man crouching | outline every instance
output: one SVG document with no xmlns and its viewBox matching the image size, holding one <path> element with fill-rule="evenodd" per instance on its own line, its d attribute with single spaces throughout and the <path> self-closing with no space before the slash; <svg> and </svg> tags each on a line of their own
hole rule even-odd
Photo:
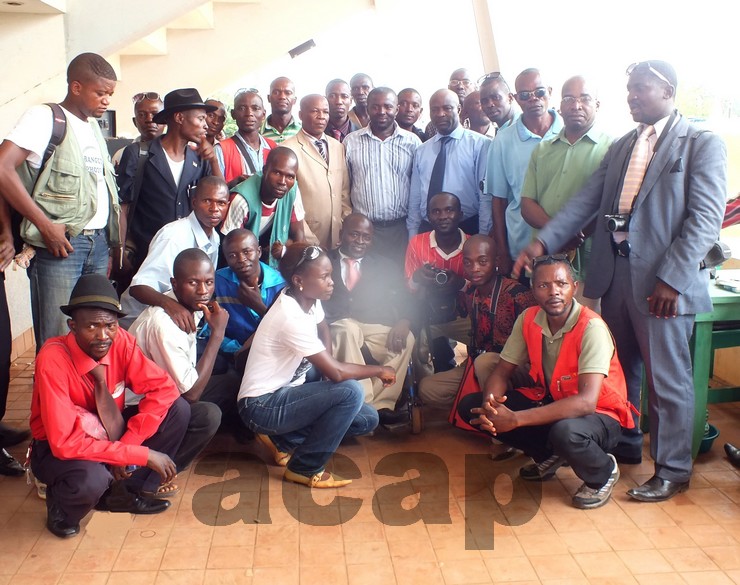
<svg viewBox="0 0 740 585">
<path fill-rule="evenodd" d="M 170 502 L 142 496 L 142 492 L 156 492 L 160 483 L 172 481 L 177 471 L 172 459 L 183 438 L 190 418 L 190 408 L 169 376 L 141 353 L 132 336 L 118 326 L 118 317 L 123 316 L 115 289 L 103 274 L 89 274 L 81 277 L 73 289 L 69 303 L 60 309 L 70 317 L 68 335 L 49 339 L 40 350 L 36 360 L 30 424 L 33 436 L 31 468 L 35 476 L 46 484 L 47 528 L 58 537 L 70 537 L 79 533 L 81 519 L 93 508 L 104 511 L 149 514 L 163 512 Z M 122 413 L 125 387 L 144 396 L 135 413 L 125 421 Z"/>
<path fill-rule="evenodd" d="M 519 470 L 523 480 L 543 481 L 552 477 L 560 466 L 567 463 L 584 483 L 572 498 L 574 507 L 586 509 L 602 506 L 609 500 L 613 487 L 619 478 L 619 469 L 616 460 L 608 451 L 616 446 L 621 434 L 621 426 L 628 428 L 635 426 L 626 397 L 626 384 L 609 329 L 596 313 L 581 305 L 573 298 L 577 285 L 574 281 L 572 268 L 564 254 L 536 258 L 533 263 L 532 291 L 539 306 L 529 308 L 517 318 L 513 330 L 500 355 L 500 361 L 486 383 L 484 393 L 470 395 L 459 403 L 459 414 L 494 435 L 501 441 L 523 451 L 535 461 Z M 530 363 L 531 386 L 507 391 L 507 384 L 518 367 Z"/>
</svg>

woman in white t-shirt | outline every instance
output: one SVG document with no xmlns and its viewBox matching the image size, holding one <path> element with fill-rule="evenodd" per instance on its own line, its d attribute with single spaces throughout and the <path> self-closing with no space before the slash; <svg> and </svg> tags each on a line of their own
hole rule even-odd
<svg viewBox="0 0 740 585">
<path fill-rule="evenodd" d="M 333 292 L 332 265 L 326 253 L 319 247 L 300 243 L 289 246 L 280 263 L 280 271 L 288 284 L 260 323 L 255 333 L 238 397 L 239 414 L 244 422 L 270 450 L 277 464 L 288 465 L 283 479 L 317 488 L 341 487 L 352 481 L 336 477 L 325 470 L 325 465 L 345 435 L 360 435 L 370 433 L 379 423 L 376 409 L 364 403 L 364 392 L 357 379 L 379 377 L 385 386 L 394 383 L 396 374 L 392 368 L 339 362 L 332 356 L 330 331 L 320 302 L 329 298 Z M 305 381 L 312 365 L 326 381 Z"/>
</svg>

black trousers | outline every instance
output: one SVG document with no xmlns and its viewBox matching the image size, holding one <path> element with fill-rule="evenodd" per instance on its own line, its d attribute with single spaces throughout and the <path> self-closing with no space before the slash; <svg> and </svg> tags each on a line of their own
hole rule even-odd
<svg viewBox="0 0 740 585">
<path fill-rule="evenodd" d="M 11 353 L 12 347 L 12 338 L 11 325 L 6 293 L 5 286 L 5 276 L 4 272 L 0 272 L 0 421 L 4 417 L 6 410 L 10 376 Z"/>
<path fill-rule="evenodd" d="M 606 452 L 615 447 L 621 435 L 621 426 L 617 420 L 604 414 L 595 413 L 580 417 L 564 419 L 547 425 L 521 427 L 508 432 L 496 434 L 496 438 L 506 444 L 521 450 L 537 462 L 541 462 L 554 454 L 568 461 L 576 475 L 590 487 L 598 489 L 606 483 L 613 469 L 613 462 Z M 510 410 L 519 411 L 539 407 L 540 403 L 534 402 L 515 389 L 506 392 L 507 400 L 505 404 Z M 459 404 L 458 413 L 468 422 L 475 417 L 469 410 L 482 405 L 483 393 L 467 395 Z"/>
<path fill-rule="evenodd" d="M 112 481 L 112 476 L 107 465 L 99 462 L 84 460 L 63 460 L 54 456 L 48 442 L 36 440 L 32 443 L 31 468 L 34 474 L 39 480 L 47 485 L 47 508 L 54 502 L 60 509 L 67 523 L 76 524 L 95 506 Z M 178 398 L 171 407 L 156 433 L 142 444 L 174 458 L 185 434 L 190 418 L 190 405 L 182 398 Z M 161 482 L 161 476 L 147 467 L 140 467 L 125 482 L 131 491 L 155 491 Z"/>
</svg>

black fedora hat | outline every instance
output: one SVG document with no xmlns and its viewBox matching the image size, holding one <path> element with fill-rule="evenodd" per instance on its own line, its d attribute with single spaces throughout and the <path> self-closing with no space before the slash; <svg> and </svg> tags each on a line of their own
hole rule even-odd
<svg viewBox="0 0 740 585">
<path fill-rule="evenodd" d="M 107 310 L 115 313 L 120 317 L 127 315 L 122 311 L 118 296 L 115 289 L 107 277 L 101 274 L 94 273 L 82 275 L 75 285 L 70 296 L 69 304 L 60 307 L 61 311 L 67 315 L 72 316 L 73 311 L 80 308 L 98 308 Z"/>
<path fill-rule="evenodd" d="M 181 111 L 193 109 L 203 109 L 207 112 L 211 112 L 216 110 L 218 106 L 207 105 L 204 103 L 197 89 L 193 88 L 182 88 L 171 91 L 165 96 L 163 104 L 164 108 L 153 117 L 153 121 L 158 124 L 166 123 L 167 118 L 172 114 Z"/>
</svg>

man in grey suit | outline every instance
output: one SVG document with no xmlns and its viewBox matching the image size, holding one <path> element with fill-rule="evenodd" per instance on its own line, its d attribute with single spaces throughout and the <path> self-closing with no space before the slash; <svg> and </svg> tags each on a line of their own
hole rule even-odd
<svg viewBox="0 0 740 585">
<path fill-rule="evenodd" d="M 520 255 L 514 269 L 516 274 L 535 257 L 560 249 L 572 234 L 596 219 L 591 261 L 585 284 L 585 296 L 602 299 L 602 316 L 613 332 L 628 386 L 628 399 L 639 406 L 642 365 L 647 371 L 651 456 L 655 463 L 655 473 L 646 483 L 627 492 L 634 499 L 651 502 L 662 501 L 688 489 L 692 466 L 692 436 L 694 405 L 693 384 L 689 345 L 695 314 L 713 308 L 708 291 L 708 272 L 699 265 L 719 235 L 726 199 L 726 149 L 720 138 L 709 132 L 699 131 L 674 109 L 677 77 L 672 65 L 662 61 L 644 61 L 628 67 L 628 106 L 638 128 L 625 135 L 610 148 L 596 172 Z M 641 457 L 642 435 L 625 431 L 615 454 L 625 463 L 638 463 Z M 635 172 L 641 157 L 643 171 Z"/>
</svg>

